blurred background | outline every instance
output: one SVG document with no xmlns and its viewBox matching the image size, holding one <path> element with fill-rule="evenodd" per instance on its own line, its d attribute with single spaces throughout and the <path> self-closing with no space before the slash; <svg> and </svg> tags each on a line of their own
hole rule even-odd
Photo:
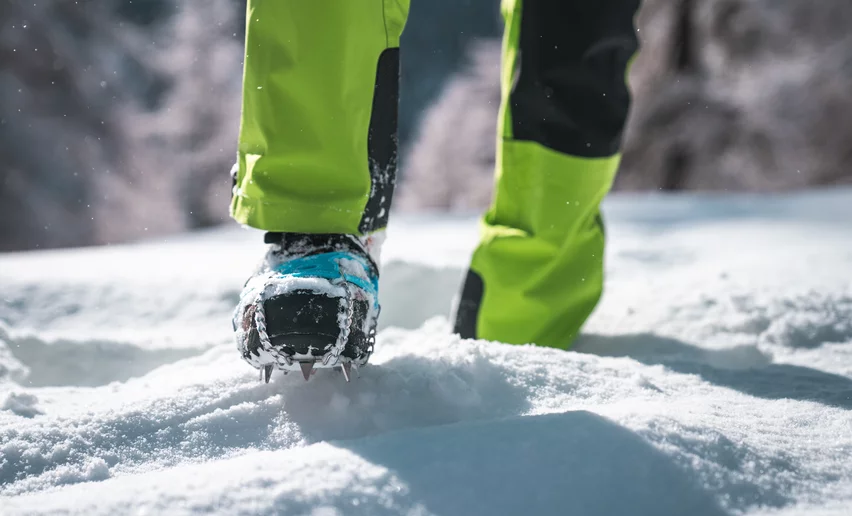
<svg viewBox="0 0 852 516">
<path fill-rule="evenodd" d="M 0 0 L 0 251 L 114 243 L 228 223 L 229 170 L 236 154 L 245 0 Z M 773 192 L 852 183 L 852 3 L 847 0 L 645 0 L 637 22 L 643 49 L 629 76 L 634 98 L 616 190 L 688 190 Z M 400 136 L 402 160 L 395 210 L 477 210 L 486 206 L 490 198 L 499 90 L 499 0 L 414 0 L 403 41 Z"/>
</svg>

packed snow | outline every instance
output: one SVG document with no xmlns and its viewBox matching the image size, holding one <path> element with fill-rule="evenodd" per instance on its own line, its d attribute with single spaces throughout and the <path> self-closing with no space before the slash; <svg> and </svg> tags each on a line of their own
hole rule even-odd
<svg viewBox="0 0 852 516">
<path fill-rule="evenodd" d="M 771 197 L 613 196 L 605 205 L 608 224 L 607 281 L 605 297 L 572 352 L 457 339 L 450 331 L 447 315 L 478 231 L 475 217 L 394 217 L 383 254 L 381 330 L 372 362 L 348 385 L 338 372 L 320 371 L 307 383 L 297 374 L 275 374 L 267 385 L 237 355 L 229 318 L 243 282 L 264 251 L 258 231 L 230 228 L 132 245 L 0 255 L 0 514 L 150 514 L 477 515 L 852 515 L 852 190 Z"/>
</svg>

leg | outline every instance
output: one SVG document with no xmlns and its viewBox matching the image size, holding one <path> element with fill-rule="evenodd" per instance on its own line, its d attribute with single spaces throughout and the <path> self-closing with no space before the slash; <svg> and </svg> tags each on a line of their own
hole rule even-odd
<svg viewBox="0 0 852 516">
<path fill-rule="evenodd" d="M 620 159 L 619 150 L 630 101 L 626 80 L 626 71 L 638 45 L 632 22 L 640 0 L 503 0 L 506 24 L 495 194 L 492 205 L 484 218 L 482 240 L 475 252 L 458 307 L 455 330 L 464 337 L 567 348 L 601 297 L 603 281 L 604 228 L 598 206 L 611 187 Z"/>
<path fill-rule="evenodd" d="M 395 181 L 397 157 L 397 108 L 399 69 L 399 39 L 407 16 L 408 0 L 249 0 L 241 128 L 231 210 L 236 221 L 266 231 L 267 255 L 258 271 L 246 282 L 232 320 L 238 347 L 244 360 L 262 371 L 267 382 L 274 368 L 301 372 L 307 380 L 315 368 L 341 367 L 348 380 L 350 367 L 366 364 L 372 351 L 378 315 L 378 267 L 371 253 L 370 234 L 386 226 Z"/>
<path fill-rule="evenodd" d="M 396 140 L 399 63 L 399 39 L 408 13 L 408 0 L 249 0 L 242 110 L 238 160 L 231 211 L 237 222 L 275 232 L 365 234 L 385 227 L 396 176 Z"/>
</svg>

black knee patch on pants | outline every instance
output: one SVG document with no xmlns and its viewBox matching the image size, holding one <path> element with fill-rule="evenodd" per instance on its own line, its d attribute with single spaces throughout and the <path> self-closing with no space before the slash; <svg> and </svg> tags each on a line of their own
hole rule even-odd
<svg viewBox="0 0 852 516">
<path fill-rule="evenodd" d="M 638 39 L 634 31 L 633 19 L 639 6 L 639 0 L 524 0 L 522 6 L 519 51 L 515 80 L 510 96 L 513 138 L 517 140 L 535 141 L 555 151 L 586 158 L 608 157 L 618 153 L 630 103 L 625 71 L 631 58 L 638 51 Z"/>
</svg>

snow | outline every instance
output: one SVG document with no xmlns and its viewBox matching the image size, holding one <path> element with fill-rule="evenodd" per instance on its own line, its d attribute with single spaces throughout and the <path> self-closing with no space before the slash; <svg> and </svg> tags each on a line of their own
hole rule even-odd
<svg viewBox="0 0 852 516">
<path fill-rule="evenodd" d="M 477 233 L 474 217 L 394 217 L 382 256 L 382 326 L 372 363 L 349 385 L 338 372 L 321 371 L 306 383 L 298 374 L 276 375 L 268 386 L 237 355 L 229 317 L 243 283 L 263 252 L 258 232 L 230 228 L 134 245 L 0 255 L 0 514 L 363 514 L 367 515 L 584 514 L 838 516 L 852 513 L 852 190 L 838 190 L 777 197 L 613 196 L 605 206 L 608 223 L 607 286 L 604 298 L 572 352 L 462 340 L 451 335 L 446 317 Z"/>
</svg>

